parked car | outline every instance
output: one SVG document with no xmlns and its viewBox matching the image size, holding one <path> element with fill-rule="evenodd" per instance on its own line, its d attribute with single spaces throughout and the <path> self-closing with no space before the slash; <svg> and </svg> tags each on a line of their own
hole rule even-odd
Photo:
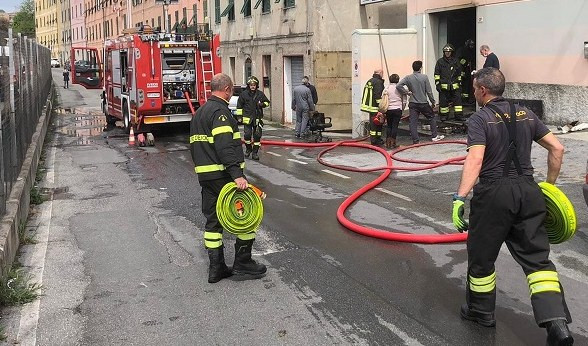
<svg viewBox="0 0 588 346">
<path fill-rule="evenodd" d="M 588 160 L 587 158 L 586 173 L 585 179 L 585 183 L 583 186 L 583 192 L 585 200 L 585 201 L 588 207 Z"/>
<path fill-rule="evenodd" d="M 51 58 L 51 67 L 53 68 L 57 68 L 61 66 L 61 65 L 58 59 L 56 58 Z"/>
<path fill-rule="evenodd" d="M 243 90 L 244 90 L 248 87 L 246 86 L 234 86 L 233 90 L 233 94 L 230 99 L 229 104 L 228 106 L 232 113 L 232 114 L 237 120 L 239 124 L 242 124 L 242 116 L 238 116 L 234 113 L 236 113 L 237 103 L 239 97 Z"/>
</svg>

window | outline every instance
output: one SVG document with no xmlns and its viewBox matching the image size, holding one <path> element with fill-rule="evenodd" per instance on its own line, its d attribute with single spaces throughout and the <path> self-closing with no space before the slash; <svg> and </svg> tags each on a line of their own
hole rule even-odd
<svg viewBox="0 0 588 346">
<path fill-rule="evenodd" d="M 284 0 L 284 8 L 288 8 L 296 6 L 295 5 L 295 0 Z"/>
<path fill-rule="evenodd" d="M 250 17 L 251 15 L 251 0 L 244 0 L 244 3 L 242 8 L 241 9 L 240 13 L 244 15 L 244 17 Z"/>
<path fill-rule="evenodd" d="M 184 22 L 184 24 L 187 20 L 187 10 L 184 6 L 182 14 L 183 18 L 182 16 L 182 22 Z"/>
<path fill-rule="evenodd" d="M 161 30 L 161 16 L 158 16 L 158 26 Z"/>
<path fill-rule="evenodd" d="M 226 7 L 220 16 L 221 17 L 227 16 L 227 17 L 229 21 L 233 21 L 235 20 L 234 1 L 235 0 L 229 0 L 228 6 Z"/>
<path fill-rule="evenodd" d="M 270 5 L 270 0 L 263 0 L 258 0 L 258 4 L 259 2 L 260 1 L 261 1 L 262 9 L 262 13 L 268 13 L 270 12 L 270 8 L 271 4 Z"/>
<path fill-rule="evenodd" d="M 197 22 L 198 22 L 197 15 L 197 4 L 193 4 L 193 14 L 191 20 L 191 24 L 195 26 L 196 26 Z"/>
<path fill-rule="evenodd" d="M 220 0 L 215 0 L 215 23 L 219 24 L 221 21 L 220 3 Z"/>
<path fill-rule="evenodd" d="M 208 16 L 208 1 L 204 1 L 203 4 L 203 14 L 204 18 L 207 18 Z"/>
</svg>

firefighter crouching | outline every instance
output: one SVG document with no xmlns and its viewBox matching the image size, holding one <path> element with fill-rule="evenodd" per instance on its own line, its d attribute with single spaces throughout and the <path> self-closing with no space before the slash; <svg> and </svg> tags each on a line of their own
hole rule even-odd
<svg viewBox="0 0 588 346">
<path fill-rule="evenodd" d="M 369 113 L 370 129 L 370 140 L 372 145 L 380 146 L 385 143 L 381 138 L 383 124 L 379 123 L 378 121 L 374 122 L 375 117 L 378 112 L 378 108 L 382 93 L 384 89 L 384 80 L 382 77 L 383 71 L 380 69 L 374 71 L 372 78 L 364 86 L 362 99 L 361 110 Z"/>
<path fill-rule="evenodd" d="M 266 96 L 259 88 L 259 81 L 256 77 L 252 76 L 247 81 L 248 88 L 242 92 L 238 99 L 236 113 L 238 116 L 242 116 L 242 121 L 244 125 L 244 139 L 246 147 L 245 157 L 249 158 L 250 154 L 253 160 L 259 160 L 258 152 L 261 144 L 263 121 L 263 108 L 270 106 L 270 101 Z"/>
<path fill-rule="evenodd" d="M 223 229 L 217 217 L 216 210 L 217 199 L 222 188 L 229 182 L 235 182 L 239 190 L 247 189 L 248 183 L 244 174 L 244 159 L 238 123 L 231 114 L 228 104 L 233 91 L 233 84 L 230 78 L 224 74 L 216 74 L 211 81 L 211 89 L 212 95 L 204 105 L 200 107 L 191 121 L 190 130 L 190 147 L 192 157 L 201 187 L 202 203 L 202 211 L 206 219 L 204 235 L 204 244 L 207 250 L 210 261 L 208 283 L 214 283 L 232 275 L 239 276 L 238 280 L 256 279 L 262 277 L 266 271 L 266 266 L 256 263 L 251 257 L 252 246 L 255 238 L 255 231 L 241 235 L 237 235 L 235 246 L 235 258 L 232 270 L 225 264 L 222 235 Z"/>
<path fill-rule="evenodd" d="M 435 67 L 434 77 L 436 88 L 439 93 L 439 113 L 441 121 L 447 120 L 450 110 L 450 102 L 453 106 L 454 116 L 456 120 L 461 120 L 463 112 L 460 87 L 461 87 L 461 66 L 458 60 L 454 55 L 454 47 L 450 44 L 446 44 L 443 48 L 443 57 L 438 60 Z"/>
<path fill-rule="evenodd" d="M 547 183 L 554 184 L 560 172 L 564 149 L 558 140 L 532 111 L 509 102 L 502 97 L 505 86 L 504 75 L 496 68 L 485 68 L 473 74 L 475 100 L 483 107 L 469 118 L 468 135 L 468 150 L 458 191 L 453 197 L 453 223 L 459 231 L 469 230 L 467 242 L 468 266 L 466 289 L 466 303 L 461 308 L 461 317 L 491 328 L 496 324 L 494 313 L 496 297 L 497 277 L 495 262 L 504 242 L 525 273 L 536 323 L 547 330 L 547 345 L 572 345 L 574 340 L 566 324 L 572 322 L 564 297 L 564 291 L 554 264 L 549 259 L 550 247 L 544 221 L 546 214 L 546 206 L 543 194 L 533 178 L 533 167 L 531 161 L 531 147 L 534 140 L 548 151 Z M 470 203 L 470 227 L 463 218 L 465 198 L 473 187 L 473 196 Z"/>
</svg>

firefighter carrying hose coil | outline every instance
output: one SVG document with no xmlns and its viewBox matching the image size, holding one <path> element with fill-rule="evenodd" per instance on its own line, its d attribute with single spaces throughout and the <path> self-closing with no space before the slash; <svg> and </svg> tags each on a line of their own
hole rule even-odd
<svg viewBox="0 0 588 346">
<path fill-rule="evenodd" d="M 484 107 L 470 117 L 468 129 L 468 154 L 466 158 L 458 191 L 453 197 L 453 223 L 460 232 L 470 229 L 467 240 L 468 266 L 466 289 L 466 303 L 461 308 L 461 317 L 488 327 L 496 326 L 494 311 L 496 299 L 497 277 L 495 262 L 504 242 L 507 246 L 514 259 L 520 264 L 526 276 L 535 319 L 538 326 L 547 329 L 547 345 L 570 345 L 574 342 L 567 325 L 572 320 L 564 297 L 564 291 L 554 264 L 549 259 L 550 245 L 544 223 L 546 208 L 544 196 L 540 188 L 533 178 L 533 167 L 531 161 L 531 148 L 533 140 L 548 150 L 547 184 L 554 184 L 560 172 L 564 149 L 558 140 L 532 111 L 509 102 L 502 97 L 505 86 L 504 75 L 496 68 L 485 68 L 475 72 L 473 85 L 476 101 Z M 473 187 L 473 196 L 470 203 L 470 227 L 463 218 L 465 198 Z"/>
<path fill-rule="evenodd" d="M 245 157 L 249 158 L 250 154 L 253 160 L 259 160 L 258 152 L 261 144 L 263 121 L 263 108 L 269 107 L 270 101 L 266 96 L 259 88 L 259 81 L 255 76 L 251 76 L 247 82 L 248 88 L 242 92 L 238 99 L 236 112 L 237 116 L 242 116 L 244 127 L 244 139 L 246 147 Z"/>
<path fill-rule="evenodd" d="M 238 234 L 235 245 L 235 259 L 232 270 L 225 264 L 223 240 L 223 227 L 219 221 L 216 209 L 218 198 L 224 186 L 228 183 L 234 182 L 238 190 L 244 191 L 249 187 L 244 174 L 244 157 L 242 149 L 241 139 L 237 121 L 231 114 L 228 103 L 233 91 L 233 83 L 228 75 L 216 74 L 210 82 L 212 95 L 204 105 L 197 110 L 196 115 L 192 118 L 190 128 L 190 149 L 195 168 L 202 191 L 202 211 L 206 219 L 204 235 L 204 243 L 210 260 L 208 282 L 214 283 L 234 274 L 240 280 L 261 278 L 266 273 L 266 266 L 256 263 L 250 256 L 256 233 L 255 230 L 245 233 Z"/>
<path fill-rule="evenodd" d="M 454 47 L 450 44 L 446 44 L 443 48 L 443 57 L 438 60 L 435 67 L 434 77 L 436 88 L 439 93 L 439 112 L 441 121 L 447 120 L 450 112 L 450 104 L 452 104 L 454 113 L 455 120 L 462 120 L 463 111 L 461 95 L 461 81 L 462 67 L 457 59 L 454 55 Z"/>
<path fill-rule="evenodd" d="M 384 89 L 384 80 L 382 77 L 383 73 L 382 68 L 374 71 L 372 78 L 368 80 L 364 87 L 362 97 L 361 111 L 367 112 L 369 113 L 370 127 L 370 140 L 372 145 L 380 146 L 385 143 L 381 138 L 383 124 L 375 120 L 376 116 L 378 112 L 378 108 L 382 93 Z"/>
</svg>

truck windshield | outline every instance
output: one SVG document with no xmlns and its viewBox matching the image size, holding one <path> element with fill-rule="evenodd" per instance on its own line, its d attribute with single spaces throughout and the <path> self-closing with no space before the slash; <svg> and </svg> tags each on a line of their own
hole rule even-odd
<svg viewBox="0 0 588 346">
<path fill-rule="evenodd" d="M 170 70 L 177 70 L 194 69 L 194 59 L 193 54 L 189 53 L 168 53 L 163 55 L 163 69 Z"/>
</svg>

